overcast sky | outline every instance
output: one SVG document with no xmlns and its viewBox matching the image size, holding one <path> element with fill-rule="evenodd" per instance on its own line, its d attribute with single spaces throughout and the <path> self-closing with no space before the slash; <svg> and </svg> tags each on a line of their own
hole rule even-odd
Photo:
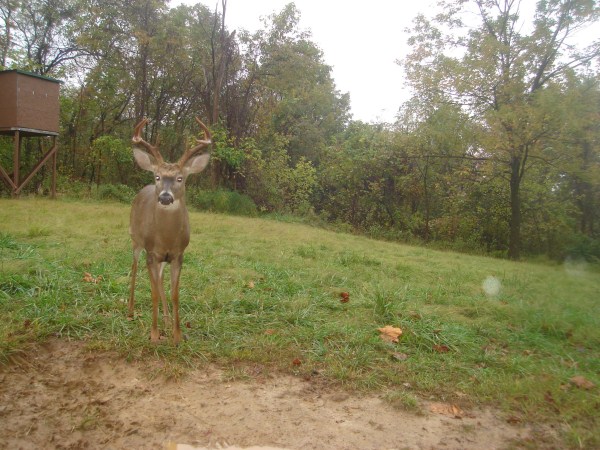
<svg viewBox="0 0 600 450">
<path fill-rule="evenodd" d="M 350 94 L 353 119 L 368 122 L 393 121 L 399 107 L 409 96 L 403 77 L 402 68 L 395 63 L 396 59 L 401 59 L 408 53 L 406 27 L 410 26 L 414 17 L 431 5 L 430 0 L 363 0 L 354 2 L 349 0 L 293 0 L 301 14 L 300 29 L 312 31 L 312 40 L 323 50 L 325 63 L 333 67 L 332 75 L 339 91 Z M 226 25 L 230 30 L 242 28 L 251 31 L 261 28 L 260 18 L 282 10 L 291 0 L 227 0 Z M 171 5 L 203 3 L 213 10 L 220 0 L 173 0 Z"/>
</svg>

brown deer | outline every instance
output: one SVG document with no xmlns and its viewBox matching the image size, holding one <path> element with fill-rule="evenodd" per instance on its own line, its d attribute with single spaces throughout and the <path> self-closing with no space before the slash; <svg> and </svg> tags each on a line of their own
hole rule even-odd
<svg viewBox="0 0 600 450">
<path fill-rule="evenodd" d="M 142 250 L 146 251 L 147 266 L 151 282 L 152 316 L 151 341 L 159 342 L 158 319 L 158 305 L 159 297 L 162 302 L 165 327 L 169 325 L 169 315 L 163 282 L 164 267 L 169 262 L 171 266 L 171 295 L 173 318 L 173 341 L 176 346 L 182 339 L 179 315 L 179 281 L 184 252 L 189 243 L 190 237 L 189 218 L 185 203 L 185 181 L 190 174 L 198 173 L 205 169 L 209 160 L 210 154 L 194 155 L 200 150 L 211 144 L 211 135 L 209 130 L 197 117 L 196 120 L 204 132 L 204 139 L 197 139 L 197 145 L 185 151 L 177 163 L 169 163 L 164 161 L 157 147 L 150 144 L 142 139 L 141 131 L 148 121 L 144 119 L 136 125 L 132 141 L 134 146 L 133 151 L 135 160 L 141 168 L 153 172 L 156 184 L 144 187 L 136 196 L 132 205 L 130 220 L 130 233 L 133 243 L 133 260 L 128 311 L 129 317 L 133 317 L 135 285 L 139 257 Z"/>
</svg>

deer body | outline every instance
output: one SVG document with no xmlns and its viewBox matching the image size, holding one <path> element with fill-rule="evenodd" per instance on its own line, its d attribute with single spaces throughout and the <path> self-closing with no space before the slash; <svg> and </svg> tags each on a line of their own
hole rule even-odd
<svg viewBox="0 0 600 450">
<path fill-rule="evenodd" d="M 158 342 L 160 336 L 158 329 L 158 299 L 162 302 L 165 327 L 169 325 L 169 315 L 163 279 L 164 267 L 169 262 L 171 266 L 171 299 L 173 307 L 173 342 L 178 345 L 182 338 L 179 316 L 179 281 L 184 252 L 189 243 L 190 237 L 189 218 L 185 203 L 185 181 L 190 174 L 201 172 L 208 165 L 209 154 L 193 156 L 197 151 L 211 144 L 209 131 L 200 120 L 196 119 L 204 130 L 205 140 L 198 140 L 198 145 L 186 151 L 176 164 L 164 162 L 157 148 L 144 141 L 141 137 L 141 128 L 148 122 L 144 120 L 136 126 L 133 140 L 134 146 L 134 157 L 140 168 L 154 172 L 155 184 L 144 187 L 136 196 L 132 205 L 130 220 L 130 233 L 133 244 L 133 260 L 128 310 L 129 316 L 133 318 L 134 308 L 135 284 L 139 259 L 142 249 L 146 251 L 147 268 L 150 276 L 153 311 L 152 320 L 151 337 L 152 342 Z M 139 146 L 145 147 L 151 154 L 141 150 Z"/>
</svg>

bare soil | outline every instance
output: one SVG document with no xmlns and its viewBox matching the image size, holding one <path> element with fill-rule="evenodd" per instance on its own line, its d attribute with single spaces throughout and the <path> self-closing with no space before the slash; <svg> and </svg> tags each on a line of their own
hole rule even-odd
<svg viewBox="0 0 600 450">
<path fill-rule="evenodd" d="M 223 371 L 211 365 L 192 371 L 179 380 L 150 379 L 148 375 L 153 368 L 142 362 L 129 363 L 116 353 L 89 351 L 85 343 L 54 340 L 31 351 L 29 356 L 0 369 L 0 449 L 159 449 L 210 448 L 363 449 L 500 449 L 524 443 L 532 444 L 533 429 L 520 424 L 509 424 L 492 411 L 466 411 L 448 404 L 423 402 L 421 408 L 424 413 L 416 414 L 395 408 L 376 396 L 355 396 L 314 381 L 290 376 L 258 376 L 246 381 L 227 381 Z"/>
</svg>

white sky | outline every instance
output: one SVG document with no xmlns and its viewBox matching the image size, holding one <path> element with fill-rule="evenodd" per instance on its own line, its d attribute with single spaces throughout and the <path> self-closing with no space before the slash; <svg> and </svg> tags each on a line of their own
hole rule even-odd
<svg viewBox="0 0 600 450">
<path fill-rule="evenodd" d="M 287 4 L 293 1 L 301 14 L 299 26 L 301 30 L 311 30 L 312 40 L 324 53 L 324 62 L 332 67 L 332 76 L 339 91 L 350 94 L 353 119 L 368 122 L 392 122 L 401 104 L 409 98 L 409 90 L 404 84 L 402 68 L 395 63 L 395 59 L 402 59 L 408 52 L 406 28 L 411 25 L 412 19 L 430 5 L 430 0 L 285 0 L 227 0 L 226 25 L 230 30 L 243 28 L 252 31 L 262 27 L 260 18 L 282 10 Z M 172 0 L 171 5 L 203 3 L 213 10 L 218 2 L 220 11 L 221 0 Z"/>
</svg>

